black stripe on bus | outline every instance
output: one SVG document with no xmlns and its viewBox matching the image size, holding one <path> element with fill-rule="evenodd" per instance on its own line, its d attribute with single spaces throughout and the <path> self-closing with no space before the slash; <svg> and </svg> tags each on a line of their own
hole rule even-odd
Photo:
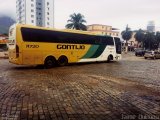
<svg viewBox="0 0 160 120">
<path fill-rule="evenodd" d="M 105 36 L 91 35 L 82 34 L 66 32 L 55 31 L 49 30 L 45 30 L 29 28 L 22 27 L 21 29 L 23 41 L 30 42 L 47 42 L 58 43 L 62 43 L 79 44 L 94 44 L 98 45 L 96 44 L 103 45 L 114 45 L 113 38 L 109 36 Z"/>
</svg>

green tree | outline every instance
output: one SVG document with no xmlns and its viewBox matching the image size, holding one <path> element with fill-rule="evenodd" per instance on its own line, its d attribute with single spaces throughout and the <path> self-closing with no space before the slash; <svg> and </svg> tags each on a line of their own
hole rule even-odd
<svg viewBox="0 0 160 120">
<path fill-rule="evenodd" d="M 155 33 L 147 32 L 144 37 L 145 42 L 144 40 L 145 45 L 145 49 L 153 50 L 157 48 L 157 42 L 156 38 Z"/>
<path fill-rule="evenodd" d="M 125 48 L 127 54 L 128 51 L 128 40 L 130 40 L 132 36 L 133 32 L 131 30 L 128 26 L 127 24 L 125 31 L 124 29 L 124 32 L 123 30 L 121 34 L 123 39 L 126 41 Z"/>
<path fill-rule="evenodd" d="M 75 14 L 70 15 L 70 19 L 67 21 L 68 23 L 65 27 L 69 29 L 83 30 L 87 30 L 87 29 L 86 25 L 82 24 L 87 22 L 85 21 L 87 20 L 85 20 L 83 15 L 79 13 L 78 14 L 74 13 Z"/>
<path fill-rule="evenodd" d="M 136 33 L 134 37 L 136 40 L 136 42 L 137 40 L 139 44 L 140 43 L 143 48 L 144 46 L 144 37 L 145 35 L 143 30 L 142 29 L 138 29 L 140 30 L 136 31 Z"/>
<path fill-rule="evenodd" d="M 158 45 L 159 49 L 160 47 L 160 32 L 156 32 L 156 38 Z"/>
</svg>

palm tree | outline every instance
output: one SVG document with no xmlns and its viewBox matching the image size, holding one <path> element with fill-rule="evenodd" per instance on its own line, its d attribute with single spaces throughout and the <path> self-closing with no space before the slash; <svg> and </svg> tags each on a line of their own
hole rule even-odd
<svg viewBox="0 0 160 120">
<path fill-rule="evenodd" d="M 140 42 L 143 48 L 144 46 L 144 37 L 145 35 L 143 30 L 141 29 L 139 29 L 136 33 L 134 37 L 138 42 L 139 44 Z"/>
<path fill-rule="evenodd" d="M 124 29 L 124 32 L 123 30 L 121 34 L 123 39 L 126 41 L 125 48 L 127 54 L 128 51 L 128 40 L 130 40 L 132 36 L 133 33 L 128 26 L 127 24 L 125 31 Z"/>
<path fill-rule="evenodd" d="M 87 20 L 85 20 L 83 15 L 79 13 L 78 14 L 74 13 L 75 14 L 70 15 L 70 19 L 67 21 L 68 23 L 65 27 L 69 29 L 83 30 L 87 30 L 87 29 L 86 25 L 82 24 L 87 22 L 85 21 Z"/>
</svg>

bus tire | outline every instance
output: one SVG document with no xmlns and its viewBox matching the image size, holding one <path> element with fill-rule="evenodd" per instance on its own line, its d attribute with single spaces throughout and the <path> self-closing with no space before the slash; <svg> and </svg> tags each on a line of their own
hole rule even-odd
<svg viewBox="0 0 160 120">
<path fill-rule="evenodd" d="M 60 66 L 64 66 L 68 64 L 68 58 L 65 56 L 60 56 L 58 60 L 58 65 Z"/>
<path fill-rule="evenodd" d="M 52 56 L 48 56 L 45 60 L 44 64 L 45 68 L 47 68 L 48 69 L 53 67 L 56 66 L 56 59 Z"/>
<path fill-rule="evenodd" d="M 113 60 L 113 56 L 111 55 L 109 55 L 107 59 L 108 64 L 111 60 Z"/>
</svg>

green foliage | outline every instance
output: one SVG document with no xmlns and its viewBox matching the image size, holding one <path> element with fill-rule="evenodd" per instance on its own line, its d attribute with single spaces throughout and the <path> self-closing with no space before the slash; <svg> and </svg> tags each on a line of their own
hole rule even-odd
<svg viewBox="0 0 160 120">
<path fill-rule="evenodd" d="M 144 45 L 145 49 L 153 50 L 158 48 L 158 45 L 155 33 L 151 32 L 153 33 L 150 32 L 147 32 L 145 35 L 144 40 Z"/>
<path fill-rule="evenodd" d="M 135 37 L 135 39 L 139 42 L 144 42 L 144 37 L 145 35 L 143 30 L 141 29 L 139 29 L 136 33 L 134 37 Z"/>
<path fill-rule="evenodd" d="M 156 39 L 159 44 L 160 42 L 160 32 L 157 32 L 156 35 Z"/>
<path fill-rule="evenodd" d="M 87 29 L 86 25 L 82 24 L 87 22 L 85 21 L 87 20 L 85 20 L 83 15 L 79 13 L 78 14 L 74 13 L 75 14 L 70 15 L 70 19 L 67 21 L 68 23 L 65 27 L 69 29 L 83 30 L 87 30 Z"/>
<path fill-rule="evenodd" d="M 145 33 L 142 29 L 138 29 L 140 30 L 136 31 L 136 35 L 135 33 L 134 37 L 136 40 L 137 41 L 142 44 L 140 45 L 143 47 L 144 47 L 143 44 L 144 46 L 145 37 Z"/>
<path fill-rule="evenodd" d="M 123 39 L 127 41 L 131 39 L 133 33 L 128 26 L 127 24 L 125 31 L 124 29 L 124 32 L 123 30 L 121 34 Z"/>
<path fill-rule="evenodd" d="M 158 49 L 158 47 L 160 44 L 160 32 L 157 32 L 156 34 L 153 32 L 146 32 L 140 29 L 136 32 L 136 33 L 134 37 L 135 37 L 135 38 L 138 42 L 142 43 L 143 47 L 146 49 L 152 50 L 157 49 Z"/>
</svg>

